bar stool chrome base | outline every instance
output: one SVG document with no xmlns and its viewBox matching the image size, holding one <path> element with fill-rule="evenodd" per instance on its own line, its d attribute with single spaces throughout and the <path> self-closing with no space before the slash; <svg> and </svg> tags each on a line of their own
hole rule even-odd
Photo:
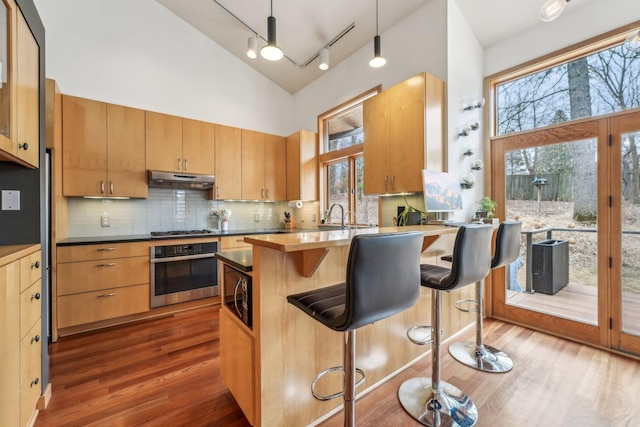
<svg viewBox="0 0 640 427">
<path fill-rule="evenodd" d="M 456 342 L 449 345 L 449 352 L 451 356 L 461 363 L 471 367 L 485 372 L 502 373 L 511 371 L 514 365 L 512 359 L 504 352 L 495 348 L 484 344 L 479 346 L 471 342 Z"/>
<path fill-rule="evenodd" d="M 398 391 L 399 400 L 408 414 L 425 426 L 434 427 L 471 427 L 478 421 L 478 414 L 476 406 L 466 394 L 456 387 L 444 381 L 440 381 L 440 393 L 433 391 L 431 378 L 425 377 L 419 377 L 407 380 L 400 387 Z"/>
</svg>

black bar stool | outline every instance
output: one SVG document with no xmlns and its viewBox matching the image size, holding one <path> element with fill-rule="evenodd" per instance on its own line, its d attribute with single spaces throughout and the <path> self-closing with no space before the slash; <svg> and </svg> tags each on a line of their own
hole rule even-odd
<svg viewBox="0 0 640 427">
<path fill-rule="evenodd" d="M 346 282 L 323 288 L 288 296 L 287 301 L 332 330 L 346 332 L 343 359 L 344 366 L 331 368 L 322 372 L 313 380 L 312 390 L 313 396 L 323 401 L 343 395 L 345 415 L 344 426 L 355 426 L 356 373 L 355 362 L 355 330 L 410 308 L 416 303 L 420 293 L 420 257 L 424 236 L 419 232 L 407 232 L 369 235 L 357 235 L 352 238 L 346 272 Z M 325 374 L 335 370 L 344 370 L 344 390 L 326 397 L 315 393 L 315 382 Z M 364 380 L 364 372 L 357 370 L 363 377 L 358 384 Z"/>
<path fill-rule="evenodd" d="M 476 406 L 468 396 L 455 386 L 440 380 L 441 312 L 441 295 L 443 291 L 450 291 L 482 280 L 489 273 L 491 262 L 491 241 L 493 230 L 492 225 L 468 225 L 460 227 L 457 233 L 453 250 L 451 269 L 427 264 L 421 265 L 421 285 L 432 289 L 433 306 L 432 311 L 432 326 L 417 326 L 410 329 L 407 334 L 412 342 L 419 344 L 432 343 L 432 378 L 420 377 L 407 380 L 400 386 L 398 393 L 401 404 L 410 415 L 424 425 L 431 426 L 452 426 L 469 427 L 476 423 L 478 416 Z M 426 328 L 431 330 L 431 339 L 427 340 L 418 339 L 414 334 Z"/>
<path fill-rule="evenodd" d="M 510 371 L 513 367 L 513 360 L 502 351 L 483 343 L 483 312 L 484 300 L 483 291 L 484 285 L 484 279 L 476 283 L 476 299 L 456 301 L 456 308 L 468 312 L 476 311 L 476 342 L 460 342 L 452 343 L 449 347 L 449 353 L 458 361 L 473 368 L 487 372 L 502 373 Z M 521 223 L 516 221 L 508 221 L 500 224 L 496 234 L 496 247 L 494 256 L 491 263 L 491 269 L 496 269 L 508 265 L 517 259 L 520 251 L 520 241 Z M 475 307 L 469 310 L 462 308 L 462 303 L 470 303 Z"/>
</svg>

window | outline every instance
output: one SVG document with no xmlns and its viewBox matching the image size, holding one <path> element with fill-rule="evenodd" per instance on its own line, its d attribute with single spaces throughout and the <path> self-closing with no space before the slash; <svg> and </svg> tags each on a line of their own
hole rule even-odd
<svg viewBox="0 0 640 427">
<path fill-rule="evenodd" d="M 363 168 L 364 170 L 363 147 L 364 139 L 362 105 L 364 100 L 378 93 L 381 88 L 377 87 L 320 116 L 319 121 L 321 152 L 320 158 L 321 206 L 321 211 L 326 212 L 335 202 L 343 206 L 345 215 L 345 222 L 372 225 L 378 225 L 378 203 L 377 196 L 370 196 L 364 195 Z M 332 217 L 327 220 L 336 223 L 340 223 L 340 209 L 333 209 Z"/>
<path fill-rule="evenodd" d="M 566 60 L 552 67 L 532 72 L 518 78 L 498 83 L 495 88 L 496 98 L 497 135 L 501 135 L 533 129 L 578 119 L 602 115 L 640 107 L 640 52 L 630 50 L 623 44 L 619 42 L 613 45 L 574 59 Z"/>
</svg>

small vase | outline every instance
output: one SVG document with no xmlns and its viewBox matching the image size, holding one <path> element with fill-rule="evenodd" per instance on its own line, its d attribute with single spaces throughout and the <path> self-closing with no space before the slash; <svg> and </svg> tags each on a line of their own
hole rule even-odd
<svg viewBox="0 0 640 427">
<path fill-rule="evenodd" d="M 228 231 L 228 221 L 223 220 L 222 222 L 221 220 L 221 231 Z"/>
</svg>

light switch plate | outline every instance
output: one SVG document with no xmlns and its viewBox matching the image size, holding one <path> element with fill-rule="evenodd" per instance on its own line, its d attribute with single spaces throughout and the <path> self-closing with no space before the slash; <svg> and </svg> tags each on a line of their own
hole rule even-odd
<svg viewBox="0 0 640 427">
<path fill-rule="evenodd" d="M 2 210 L 20 210 L 20 191 L 16 190 L 2 190 Z"/>
</svg>

